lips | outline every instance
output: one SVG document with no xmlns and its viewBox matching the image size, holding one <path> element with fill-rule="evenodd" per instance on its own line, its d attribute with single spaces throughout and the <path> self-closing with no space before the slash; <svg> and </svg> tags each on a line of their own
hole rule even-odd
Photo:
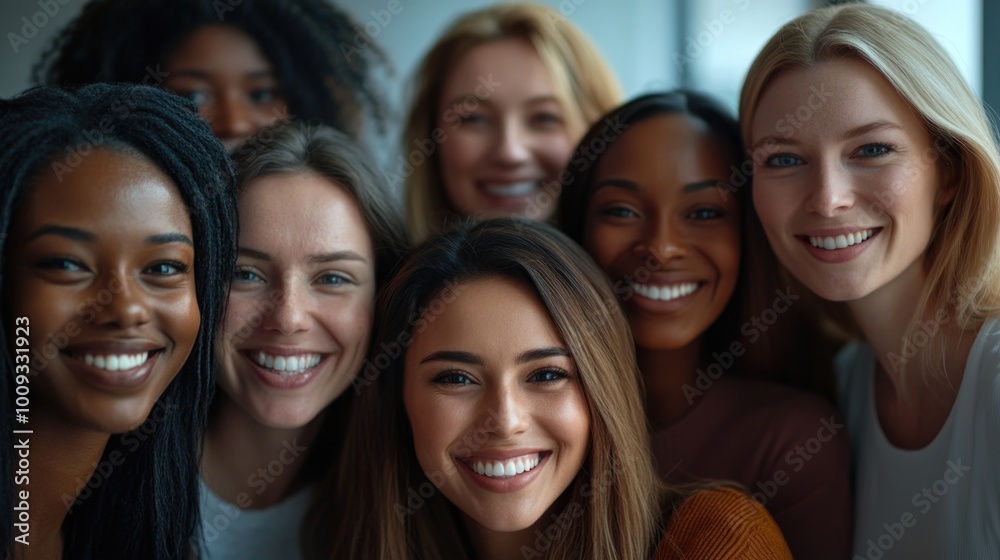
<svg viewBox="0 0 1000 560">
<path fill-rule="evenodd" d="M 536 194 L 539 190 L 539 185 L 537 180 L 529 180 L 528 181 L 512 182 L 505 183 L 499 182 L 481 182 L 480 185 L 485 192 L 492 196 L 500 198 L 524 198 Z"/>
<path fill-rule="evenodd" d="M 463 461 L 475 472 L 480 475 L 497 478 L 508 478 L 516 476 L 537 467 L 541 460 L 541 453 L 532 453 L 503 460 L 496 460 L 480 457 L 470 457 Z"/>
<path fill-rule="evenodd" d="M 322 356 L 317 353 L 303 353 L 291 355 L 279 355 L 266 352 L 262 350 L 253 350 L 247 352 L 248 357 L 259 366 L 266 369 L 271 370 L 283 376 L 291 376 L 300 374 L 317 366 L 322 360 Z"/>
<path fill-rule="evenodd" d="M 77 363 L 72 369 L 93 383 L 107 389 L 125 389 L 139 386 L 148 378 L 159 355 L 163 352 L 163 348 L 156 347 L 150 343 L 131 343 L 127 344 L 111 343 L 97 343 L 68 347 L 61 353 L 69 358 L 68 364 Z"/>
<path fill-rule="evenodd" d="M 836 235 L 820 236 L 807 236 L 810 244 L 814 247 L 824 249 L 829 251 L 846 248 L 866 241 L 877 233 L 879 229 L 861 229 Z"/>
<path fill-rule="evenodd" d="M 632 282 L 630 286 L 634 292 L 646 298 L 656 301 L 670 301 L 687 296 L 699 289 L 700 285 L 698 282 L 688 282 L 657 284 L 643 284 Z"/>
</svg>

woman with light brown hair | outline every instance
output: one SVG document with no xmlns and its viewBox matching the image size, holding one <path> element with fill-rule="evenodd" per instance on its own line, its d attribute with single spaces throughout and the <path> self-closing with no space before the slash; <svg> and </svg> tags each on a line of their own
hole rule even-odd
<svg viewBox="0 0 1000 560">
<path fill-rule="evenodd" d="M 866 5 L 855 4 L 814 10 L 779 29 L 754 61 L 742 91 L 740 107 L 743 134 L 754 160 L 753 201 L 767 237 L 782 264 L 794 277 L 842 315 L 839 325 L 857 338 L 837 357 L 839 393 L 854 451 L 856 498 L 854 555 L 872 558 L 994 558 L 1000 550 L 1000 282 L 1000 158 L 992 127 L 982 106 L 944 50 L 926 30 L 898 12 Z"/>
<path fill-rule="evenodd" d="M 446 233 L 423 244 L 378 296 L 376 350 L 354 387 L 359 394 L 338 471 L 329 473 L 309 514 L 306 540 L 313 558 L 420 559 L 504 558 L 601 559 L 791 559 L 781 533 L 762 505 L 741 493 L 718 485 L 665 489 L 658 481 L 649 449 L 638 373 L 628 324 L 604 275 L 582 249 L 550 226 L 527 220 L 494 219 Z"/>
<path fill-rule="evenodd" d="M 561 189 L 559 179 L 575 145 L 590 124 L 621 101 L 622 95 L 615 75 L 589 40 L 563 14 L 537 3 L 499 4 L 464 15 L 452 24 L 426 55 L 416 74 L 414 96 L 403 138 L 403 152 L 392 174 L 404 178 L 408 229 L 417 242 L 446 227 L 456 217 L 472 216 L 486 218 L 516 215 L 544 221 L 553 216 Z"/>
</svg>

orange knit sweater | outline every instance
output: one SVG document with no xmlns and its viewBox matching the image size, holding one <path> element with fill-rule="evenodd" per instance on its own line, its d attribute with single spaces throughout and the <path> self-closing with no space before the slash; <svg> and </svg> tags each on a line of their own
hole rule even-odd
<svg viewBox="0 0 1000 560">
<path fill-rule="evenodd" d="M 670 521 L 667 530 L 654 555 L 654 560 L 791 560 L 792 556 L 779 528 L 763 506 L 748 496 L 732 489 L 703 490 L 686 499 Z"/>
</svg>

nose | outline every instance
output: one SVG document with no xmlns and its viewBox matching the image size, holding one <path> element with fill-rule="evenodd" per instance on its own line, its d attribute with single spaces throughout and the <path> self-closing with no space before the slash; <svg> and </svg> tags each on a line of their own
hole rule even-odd
<svg viewBox="0 0 1000 560">
<path fill-rule="evenodd" d="M 498 163 L 507 166 L 515 166 L 523 163 L 530 158 L 531 151 L 527 132 L 516 119 L 511 118 L 504 121 L 503 125 L 499 128 L 496 149 L 496 159 Z"/>
<path fill-rule="evenodd" d="M 244 137 L 254 133 L 257 129 L 253 117 L 253 108 L 249 106 L 249 102 L 242 94 L 229 93 L 217 97 L 215 104 L 210 108 L 212 129 L 215 135 L 222 140 Z"/>
<path fill-rule="evenodd" d="M 644 257 L 651 255 L 662 265 L 672 260 L 685 257 L 687 253 L 685 240 L 683 234 L 678 228 L 676 221 L 665 216 L 661 216 L 650 221 L 645 229 L 642 236 L 633 247 L 634 254 Z"/>
<path fill-rule="evenodd" d="M 286 335 L 308 330 L 310 325 L 309 312 L 311 303 L 304 289 L 300 287 L 294 282 L 286 282 L 281 288 L 280 297 L 276 299 L 273 310 L 269 317 L 265 318 L 264 325 L 268 330 Z"/>
<path fill-rule="evenodd" d="M 100 289 L 92 298 L 92 304 L 95 310 L 94 321 L 96 325 L 123 329 L 127 329 L 140 326 L 150 321 L 149 303 L 146 295 L 140 287 L 136 286 L 136 281 L 124 273 L 112 276 L 108 284 Z"/>
<path fill-rule="evenodd" d="M 811 181 L 814 186 L 808 193 L 805 203 L 805 209 L 809 212 L 825 217 L 834 217 L 839 213 L 852 207 L 855 200 L 850 180 L 845 169 L 840 165 L 834 162 L 825 163 L 821 162 L 815 168 L 814 176 Z"/>
<path fill-rule="evenodd" d="M 519 394 L 517 390 L 506 387 L 501 387 L 496 389 L 484 424 L 487 431 L 501 439 L 508 439 L 527 430 L 530 423 L 530 414 L 523 401 L 523 396 Z"/>
</svg>

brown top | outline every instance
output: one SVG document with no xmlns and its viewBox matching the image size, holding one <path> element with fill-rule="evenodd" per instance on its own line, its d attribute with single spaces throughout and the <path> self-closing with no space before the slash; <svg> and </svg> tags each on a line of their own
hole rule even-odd
<svg viewBox="0 0 1000 560">
<path fill-rule="evenodd" d="M 731 489 L 703 490 L 686 499 L 668 524 L 668 528 L 655 553 L 653 560 L 791 560 L 792 556 L 776 523 L 760 503 L 741 493 Z"/>
<path fill-rule="evenodd" d="M 743 485 L 755 499 L 764 504 L 777 523 L 796 558 L 841 560 L 849 557 L 853 523 L 849 443 L 842 419 L 824 398 L 773 383 L 736 379 L 724 375 L 702 392 L 686 415 L 668 427 L 652 434 L 651 443 L 659 474 L 670 484 L 683 484 L 705 479 L 729 480 Z"/>
</svg>

